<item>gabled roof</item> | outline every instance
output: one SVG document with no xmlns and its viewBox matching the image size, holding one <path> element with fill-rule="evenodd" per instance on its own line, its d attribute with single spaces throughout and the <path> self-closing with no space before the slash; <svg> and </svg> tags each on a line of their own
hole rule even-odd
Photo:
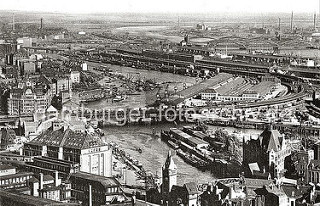
<svg viewBox="0 0 320 206">
<path fill-rule="evenodd" d="M 272 184 L 273 182 L 273 180 L 260 179 L 246 178 L 242 178 L 242 182 L 241 184 L 247 187 L 254 188 L 258 188 L 263 186 Z"/>
<path fill-rule="evenodd" d="M 49 78 L 44 75 L 42 75 L 39 77 L 39 81 L 43 83 L 44 84 L 48 84 L 46 85 L 52 84 L 52 82 Z"/>
<path fill-rule="evenodd" d="M 298 198 L 302 197 L 304 194 L 308 193 L 311 188 L 311 186 L 300 186 L 298 187 L 294 185 L 282 185 L 282 188 L 284 192 L 285 192 L 288 197 L 292 197 L 297 199 Z"/>
<path fill-rule="evenodd" d="M 243 94 L 258 94 L 258 92 L 253 90 L 246 90 L 248 91 L 244 91 Z"/>
<path fill-rule="evenodd" d="M 218 92 L 213 88 L 209 88 L 205 89 L 202 93 L 212 93 L 216 94 Z"/>
<path fill-rule="evenodd" d="M 182 187 L 183 186 L 173 185 L 171 189 L 171 192 L 175 192 L 177 194 L 181 195 L 185 193 L 186 192 L 186 188 Z"/>
<path fill-rule="evenodd" d="M 311 160 L 308 166 L 308 168 L 312 169 L 316 169 L 320 170 L 320 160 Z"/>
<path fill-rule="evenodd" d="M 195 182 L 191 182 L 187 183 L 184 185 L 189 195 L 198 194 L 198 190 L 197 186 Z"/>
<path fill-rule="evenodd" d="M 277 196 L 286 195 L 282 188 L 278 188 L 277 186 L 272 186 L 270 187 L 266 186 L 265 189 L 270 193 L 277 195 Z"/>
<path fill-rule="evenodd" d="M 120 183 L 115 179 L 117 178 L 111 177 L 107 177 L 84 172 L 75 172 L 77 173 L 73 173 L 70 175 L 76 178 L 80 178 L 84 180 L 86 180 L 98 182 L 102 184 L 103 186 L 108 187 L 113 187 L 120 186 Z"/>
<path fill-rule="evenodd" d="M 59 147 L 63 147 L 79 149 L 83 149 L 92 148 L 98 146 L 102 146 L 106 144 L 98 137 L 85 133 L 77 133 L 68 128 L 68 129 L 64 130 L 64 128 L 59 129 L 59 130 L 54 131 L 53 132 L 52 127 L 47 130 L 28 143 L 28 144 L 43 145 Z"/>
<path fill-rule="evenodd" d="M 55 179 L 50 175 L 44 175 L 43 177 L 43 181 L 52 181 Z"/>
<path fill-rule="evenodd" d="M 277 186 L 272 185 L 270 186 L 265 186 L 258 188 L 255 190 L 256 194 L 266 196 L 269 192 L 269 194 L 273 194 L 279 197 L 280 196 L 286 196 L 286 194 L 283 190 L 282 188 L 278 188 Z"/>
<path fill-rule="evenodd" d="M 279 132 L 278 130 L 268 129 L 268 128 L 264 130 L 259 137 L 260 145 L 269 152 L 269 151 L 274 150 L 272 151 L 277 151 L 281 150 L 281 146 L 283 142 L 283 137 Z"/>
<path fill-rule="evenodd" d="M 3 128 L 1 133 L 2 133 L 0 140 L 1 143 L 1 140 L 6 140 L 4 141 L 9 142 L 13 143 L 16 138 L 16 134 L 14 130 L 9 128 Z"/>
<path fill-rule="evenodd" d="M 226 197 L 229 193 L 229 187 L 224 184 L 220 182 L 217 182 L 216 186 L 218 189 L 222 189 L 222 192 L 220 194 L 222 199 L 226 198 Z"/>
<path fill-rule="evenodd" d="M 18 202 L 20 206 L 21 205 L 29 205 L 46 206 L 53 205 L 58 206 L 75 205 L 79 205 L 75 203 L 71 203 L 59 202 L 53 200 L 37 197 L 29 195 L 22 194 L 18 194 L 11 192 L 0 190 L 0 199 L 3 198 L 7 200 L 7 201 L 11 201 Z"/>
<path fill-rule="evenodd" d="M 50 107 L 45 111 L 50 112 L 57 112 L 58 111 L 54 106 L 50 105 Z"/>
<path fill-rule="evenodd" d="M 32 183 L 39 182 L 39 180 L 37 178 L 33 177 L 29 179 L 28 182 Z"/>
<path fill-rule="evenodd" d="M 259 166 L 257 162 L 253 163 L 251 163 L 249 164 L 249 168 L 252 174 L 253 172 L 254 171 L 260 171 L 260 170 Z"/>
</svg>

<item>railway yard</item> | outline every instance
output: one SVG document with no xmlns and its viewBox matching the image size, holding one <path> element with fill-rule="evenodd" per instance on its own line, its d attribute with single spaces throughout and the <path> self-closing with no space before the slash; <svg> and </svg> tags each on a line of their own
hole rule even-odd
<svg viewBox="0 0 320 206">
<path fill-rule="evenodd" d="M 197 186 L 212 180 L 241 177 L 251 172 L 248 177 L 272 180 L 279 176 L 282 182 L 289 169 L 301 163 L 294 159 L 284 160 L 290 152 L 303 153 L 304 157 L 320 158 L 320 57 L 320 34 L 314 34 L 315 28 L 294 29 L 271 25 L 256 29 L 251 23 L 243 25 L 223 23 L 210 27 L 186 18 L 182 25 L 171 25 L 173 21 L 140 22 L 130 23 L 120 20 L 113 25 L 108 21 L 94 25 L 71 22 L 62 26 L 69 29 L 46 30 L 33 32 L 29 29 L 23 32 L 31 35 L 30 39 L 23 37 L 15 44 L 16 32 L 0 33 L 5 40 L 0 51 L 6 53 L 0 62 L 0 109 L 1 145 L 0 160 L 34 172 L 53 173 L 53 168 L 67 170 L 71 168 L 87 172 L 93 182 L 93 175 L 104 174 L 103 178 L 114 178 L 120 192 L 126 191 L 126 195 L 146 202 L 163 192 L 163 181 L 168 181 L 157 174 L 166 175 L 165 169 L 176 169 L 172 157 L 181 170 L 175 171 L 179 185 L 191 180 Z M 90 196 L 87 182 L 83 180 L 83 184 L 72 191 L 84 190 L 85 197 Z M 259 164 L 268 164 L 260 168 L 256 159 L 269 152 L 273 160 L 262 159 Z M 58 165 L 43 163 L 34 166 L 34 161 L 42 161 L 42 156 L 47 156 L 44 161 L 54 161 Z M 110 201 L 118 202 L 117 197 L 98 205 L 111 205 Z M 72 178 L 68 171 L 62 171 L 63 178 Z M 295 189 L 302 185 L 304 180 L 296 180 Z M 4 137 L 11 138 L 15 132 L 17 139 L 2 141 Z M 8 49 L 8 45 L 19 45 L 18 50 Z M 281 161 L 289 161 L 285 170 Z M 54 173 L 56 185 L 59 174 Z M 302 173 L 293 173 L 300 179 Z M 266 142 L 271 141 L 270 145 L 260 146 Z M 84 173 L 75 177 L 84 178 Z M 60 34 L 52 36 L 51 32 Z M 40 174 L 39 181 L 44 179 Z M 316 150 L 311 155 L 310 150 Z"/>
</svg>

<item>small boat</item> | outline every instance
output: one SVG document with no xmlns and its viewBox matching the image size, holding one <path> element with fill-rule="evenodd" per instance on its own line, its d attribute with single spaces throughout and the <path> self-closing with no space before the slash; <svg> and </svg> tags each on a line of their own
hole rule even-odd
<svg viewBox="0 0 320 206">
<path fill-rule="evenodd" d="M 125 100 L 125 97 L 121 96 L 117 96 L 112 100 L 115 102 L 119 102 Z"/>
</svg>

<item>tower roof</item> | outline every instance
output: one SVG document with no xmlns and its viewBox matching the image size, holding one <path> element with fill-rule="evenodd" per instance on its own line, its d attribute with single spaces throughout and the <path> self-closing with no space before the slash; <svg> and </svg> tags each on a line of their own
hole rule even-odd
<svg viewBox="0 0 320 206">
<path fill-rule="evenodd" d="M 267 149 L 267 151 L 271 151 L 272 150 L 277 151 L 281 150 L 281 146 L 283 142 L 283 137 L 278 130 L 274 130 L 271 128 L 266 128 L 261 134 L 259 137 L 260 143 L 262 147 Z"/>
<path fill-rule="evenodd" d="M 169 150 L 166 161 L 164 167 L 164 169 L 176 170 L 177 169 L 176 165 L 173 160 L 172 155 L 170 150 Z"/>
</svg>

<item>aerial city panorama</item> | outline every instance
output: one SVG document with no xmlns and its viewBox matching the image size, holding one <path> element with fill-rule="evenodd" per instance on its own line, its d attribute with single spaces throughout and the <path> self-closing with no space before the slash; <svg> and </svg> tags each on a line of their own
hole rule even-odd
<svg viewBox="0 0 320 206">
<path fill-rule="evenodd" d="M 0 206 L 284 206 L 320 206 L 320 1 L 232 0 L 170 0 L 155 1 L 137 0 L 81 0 L 29 1 L 12 0 L 0 2 Z"/>
</svg>

